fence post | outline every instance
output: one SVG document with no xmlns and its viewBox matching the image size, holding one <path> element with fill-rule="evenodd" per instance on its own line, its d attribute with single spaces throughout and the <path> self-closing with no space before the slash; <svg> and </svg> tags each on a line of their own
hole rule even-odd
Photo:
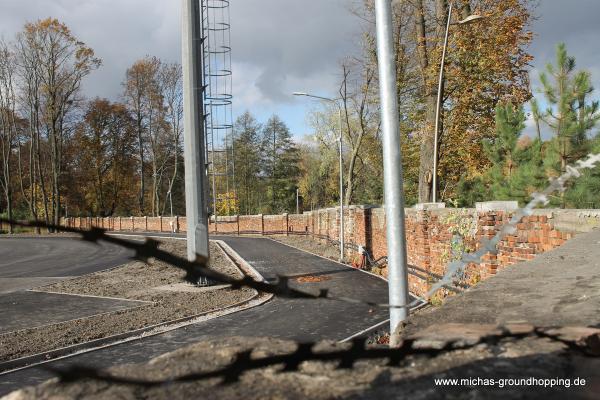
<svg viewBox="0 0 600 400">
<path fill-rule="evenodd" d="M 264 215 L 262 214 L 260 214 L 261 222 L 261 235 L 264 235 Z"/>
<path fill-rule="evenodd" d="M 289 236 L 289 229 L 290 231 L 289 222 L 289 213 L 285 213 L 286 227 L 286 236 Z"/>
<path fill-rule="evenodd" d="M 177 233 L 178 233 L 180 228 L 179 223 L 179 216 L 176 216 L 175 228 L 176 232 Z"/>
<path fill-rule="evenodd" d="M 145 228 L 144 228 L 147 233 L 148 230 L 148 217 L 146 216 L 144 216 L 145 220 Z"/>
<path fill-rule="evenodd" d="M 163 220 L 162 216 L 159 216 L 159 226 L 160 230 L 158 231 L 163 232 Z"/>
</svg>

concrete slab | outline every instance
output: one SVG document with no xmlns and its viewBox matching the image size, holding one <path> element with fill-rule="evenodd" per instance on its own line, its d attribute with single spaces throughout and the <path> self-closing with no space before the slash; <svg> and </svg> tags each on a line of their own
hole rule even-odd
<svg viewBox="0 0 600 400">
<path fill-rule="evenodd" d="M 30 291 L 22 291 L 0 295 L 0 334 L 22 329 L 31 328 L 67 321 L 106 312 L 123 310 L 146 304 L 145 302 L 64 294 Z"/>
<path fill-rule="evenodd" d="M 22 290 L 26 290 L 41 286 L 58 282 L 62 280 L 69 279 L 73 277 L 33 277 L 31 278 L 0 278 L 0 294 L 5 294 Z"/>
<path fill-rule="evenodd" d="M 206 292 L 213 291 L 229 287 L 232 285 L 227 284 L 208 286 L 203 286 L 205 287 L 190 284 L 185 282 L 171 284 L 155 287 L 151 290 L 164 291 L 180 292 L 191 293 L 201 293 Z"/>
</svg>

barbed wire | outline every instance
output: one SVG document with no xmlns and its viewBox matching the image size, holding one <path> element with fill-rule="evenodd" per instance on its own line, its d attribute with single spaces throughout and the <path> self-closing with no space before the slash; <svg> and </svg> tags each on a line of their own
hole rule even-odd
<svg viewBox="0 0 600 400">
<path fill-rule="evenodd" d="M 46 228 L 50 230 L 72 233 L 80 235 L 82 240 L 96 244 L 100 240 L 136 251 L 133 259 L 145 262 L 152 258 L 159 260 L 186 271 L 185 280 L 195 284 L 200 280 L 207 278 L 217 282 L 231 285 L 234 289 L 246 287 L 284 298 L 321 299 L 346 302 L 381 308 L 411 308 L 423 301 L 418 297 L 406 305 L 394 305 L 361 300 L 345 296 L 332 296 L 327 288 L 321 288 L 317 294 L 291 287 L 289 283 L 290 277 L 278 275 L 276 283 L 257 281 L 247 275 L 239 280 L 213 270 L 208 267 L 208 260 L 197 259 L 194 263 L 158 248 L 160 242 L 147 237 L 140 243 L 120 238 L 107 234 L 105 229 L 94 227 L 88 230 L 46 223 L 41 221 L 17 221 L 0 218 L 0 223 L 9 224 L 16 226 L 34 228 Z M 574 166 L 567 166 L 565 173 L 558 177 L 550 180 L 550 184 L 543 192 L 532 194 L 532 200 L 523 208 L 519 209 L 514 213 L 509 222 L 502 226 L 492 239 L 484 238 L 480 239 L 478 251 L 468 253 L 463 253 L 460 259 L 448 263 L 445 274 L 436 282 L 432 286 L 425 297 L 429 298 L 438 290 L 443 287 L 453 287 L 463 274 L 467 266 L 471 263 L 479 264 L 486 254 L 498 254 L 497 245 L 505 236 L 516 232 L 516 225 L 525 216 L 531 215 L 535 207 L 549 202 L 548 197 L 552 192 L 559 191 L 564 192 L 566 188 L 565 184 L 569 179 L 581 176 L 580 170 L 594 168 L 600 158 L 600 154 L 590 154 L 584 159 L 577 161 Z"/>
<path fill-rule="evenodd" d="M 545 338 L 565 344 L 572 349 L 583 350 L 576 343 L 563 339 L 558 335 L 550 334 L 542 328 L 536 328 L 528 332 L 513 332 L 505 328 L 500 333 L 483 336 L 477 343 L 465 344 L 462 339 L 448 341 L 440 348 L 426 348 L 415 345 L 416 339 L 404 339 L 398 348 L 367 348 L 365 338 L 352 339 L 350 348 L 327 351 L 315 351 L 316 342 L 300 343 L 293 353 L 254 358 L 251 350 L 238 352 L 233 361 L 224 367 L 213 371 L 194 373 L 165 380 L 149 380 L 120 377 L 99 369 L 80 365 L 63 368 L 45 367 L 58 376 L 61 382 L 72 382 L 84 379 L 100 380 L 108 383 L 147 386 L 156 386 L 178 382 L 187 382 L 220 377 L 223 383 L 235 383 L 244 372 L 279 365 L 282 372 L 297 371 L 304 361 L 338 362 L 337 369 L 350 369 L 358 360 L 387 359 L 390 366 L 398 366 L 407 356 L 420 355 L 432 357 L 451 350 L 471 348 L 482 342 L 493 345 L 509 338 L 518 340 L 527 337 Z M 318 294 L 307 292 L 289 286 L 289 277 L 279 275 L 276 284 L 257 281 L 249 277 L 236 279 L 212 270 L 207 266 L 208 260 L 189 261 L 160 249 L 159 242 L 149 238 L 140 243 L 108 235 L 104 229 L 95 228 L 85 230 L 37 222 L 12 221 L 0 218 L 0 222 L 23 227 L 42 228 L 79 234 L 82 240 L 96 244 L 100 240 L 134 250 L 134 259 L 146 262 L 153 258 L 186 271 L 185 280 L 194 283 L 201 277 L 229 284 L 234 288 L 247 287 L 283 298 L 323 299 L 341 301 L 378 307 L 412 307 L 417 304 L 418 299 L 405 306 L 398 306 L 330 295 L 328 289 L 320 289 Z M 484 255 L 489 253 L 496 254 L 498 244 L 503 237 L 516 232 L 516 224 L 525 216 L 531 215 L 535 206 L 548 204 L 548 196 L 555 191 L 565 192 L 567 180 L 581 176 L 581 170 L 592 168 L 600 161 L 600 154 L 589 154 L 586 159 L 578 161 L 574 166 L 568 166 L 565 173 L 551 181 L 549 186 L 542 193 L 533 193 L 531 202 L 515 212 L 508 223 L 503 226 L 492 239 L 482 239 L 478 250 L 472 253 L 463 253 L 460 259 L 449 263 L 446 274 L 429 290 L 429 296 L 445 285 L 451 284 L 456 277 L 457 270 L 463 272 L 469 263 L 479 263 Z"/>
<path fill-rule="evenodd" d="M 550 183 L 545 190 L 539 193 L 533 193 L 529 202 L 526 206 L 517 210 L 512 216 L 508 223 L 504 224 L 500 230 L 490 239 L 483 237 L 478 244 L 478 249 L 474 252 L 466 252 L 461 255 L 460 259 L 450 262 L 447 266 L 444 276 L 434 284 L 427 293 L 425 298 L 429 298 L 445 285 L 451 284 L 456 279 L 462 278 L 468 265 L 472 263 L 478 264 L 482 262 L 483 258 L 486 254 L 492 254 L 496 255 L 498 252 L 498 245 L 505 236 L 516 233 L 517 229 L 517 225 L 523 217 L 532 215 L 534 208 L 540 205 L 547 205 L 549 202 L 548 196 L 557 191 L 563 193 L 566 189 L 566 183 L 573 178 L 577 178 L 581 176 L 581 170 L 594 168 L 600 160 L 600 153 L 596 154 L 592 153 L 587 155 L 584 159 L 579 160 L 572 166 L 570 165 L 566 167 L 566 171 L 558 177 L 550 179 Z M 462 242 L 462 238 L 458 237 L 457 240 Z"/>
<path fill-rule="evenodd" d="M 74 365 L 64 368 L 45 367 L 45 369 L 57 376 L 61 383 L 70 383 L 85 379 L 97 380 L 113 384 L 123 384 L 152 387 L 168 384 L 189 382 L 221 377 L 223 385 L 238 382 L 244 372 L 280 365 L 279 373 L 299 371 L 303 362 L 311 361 L 324 362 L 337 362 L 336 369 L 352 369 L 357 361 L 387 359 L 387 366 L 398 367 L 408 356 L 417 356 L 434 357 L 450 351 L 467 350 L 484 343 L 489 346 L 494 346 L 504 342 L 508 339 L 519 340 L 530 338 L 546 339 L 564 344 L 571 350 L 593 356 L 585 346 L 579 346 L 574 341 L 561 338 L 559 334 L 551 334 L 544 328 L 533 328 L 528 331 L 511 330 L 500 326 L 497 332 L 484 335 L 468 343 L 462 338 L 445 341 L 442 346 L 430 347 L 421 345 L 418 338 L 409 338 L 402 341 L 398 348 L 368 347 L 366 338 L 354 338 L 349 348 L 336 349 L 327 351 L 314 350 L 319 343 L 313 342 L 298 343 L 295 351 L 285 354 L 280 354 L 262 357 L 253 357 L 253 349 L 237 352 L 232 360 L 228 365 L 212 371 L 192 373 L 172 378 L 156 380 L 138 379 L 115 375 L 107 371 L 83 365 Z"/>
<path fill-rule="evenodd" d="M 321 288 L 318 293 L 301 290 L 290 286 L 290 277 L 279 275 L 274 283 L 254 280 L 252 277 L 234 278 L 216 271 L 208 267 L 208 260 L 199 259 L 193 262 L 158 248 L 160 242 L 148 237 L 141 243 L 119 238 L 109 234 L 103 229 L 94 227 L 88 230 L 84 230 L 46 223 L 41 221 L 17 221 L 0 218 L 0 223 L 11 224 L 21 227 L 30 228 L 42 228 L 81 235 L 81 240 L 96 244 L 101 240 L 116 245 L 133 250 L 135 253 L 131 259 L 146 262 L 153 258 L 183 270 L 187 273 L 184 278 L 188 282 L 195 284 L 201 279 L 210 279 L 216 282 L 231 285 L 232 289 L 251 288 L 264 293 L 269 293 L 282 298 L 297 299 L 319 299 L 335 301 L 340 301 L 380 308 L 387 308 L 396 307 L 385 303 L 380 303 L 356 299 L 345 296 L 332 296 L 327 288 Z M 413 307 L 422 301 L 418 299 L 409 305 L 396 306 L 400 308 Z"/>
</svg>

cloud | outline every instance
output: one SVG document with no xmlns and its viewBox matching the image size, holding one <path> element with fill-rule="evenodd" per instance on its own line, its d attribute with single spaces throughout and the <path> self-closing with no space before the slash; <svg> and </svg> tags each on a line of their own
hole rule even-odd
<svg viewBox="0 0 600 400">
<path fill-rule="evenodd" d="M 336 90 L 337 83 L 334 79 L 340 58 L 359 52 L 360 26 L 348 8 L 355 0 L 236 0 L 231 2 L 231 32 L 234 92 L 234 108 L 239 111 L 256 107 L 277 108 L 277 104 L 292 102 L 290 94 L 299 85 L 305 90 L 317 91 L 326 94 Z M 53 16 L 66 23 L 77 37 L 92 47 L 103 60 L 103 67 L 87 78 L 84 84 L 85 94 L 90 97 L 97 96 L 118 99 L 122 90 L 121 84 L 126 70 L 134 61 L 147 55 L 154 55 L 169 61 L 179 61 L 181 56 L 180 31 L 181 1 L 169 0 L 4 0 L 0 17 L 0 35 L 8 39 L 21 29 L 25 22 Z"/>
<path fill-rule="evenodd" d="M 362 0 L 232 0 L 231 7 L 234 111 L 237 115 L 247 109 L 261 116 L 277 113 L 293 124 L 292 131 L 303 132 L 309 131 L 303 115 L 313 104 L 304 99 L 293 99 L 290 93 L 294 91 L 305 91 L 333 97 L 339 87 L 340 75 L 339 62 L 345 57 L 360 54 L 361 44 L 362 21 L 348 10 Z M 100 96 L 118 100 L 122 89 L 121 84 L 127 67 L 144 55 L 154 55 L 169 61 L 179 61 L 181 56 L 180 33 L 180 0 L 2 0 L 2 12 L 0 16 L 0 36 L 10 39 L 26 22 L 52 16 L 64 21 L 78 38 L 91 46 L 104 61 L 103 67 L 87 78 L 84 84 L 85 94 L 90 97 Z M 566 42 L 569 53 L 577 58 L 578 68 L 591 70 L 595 88 L 600 88 L 600 47 L 594 45 L 600 33 L 597 17 L 600 13 L 600 0 L 578 0 L 571 2 L 560 0 L 542 0 L 534 13 L 539 18 L 530 26 L 536 35 L 530 49 L 535 58 L 531 75 L 533 89 L 539 89 L 538 73 L 547 62 L 553 62 L 556 43 L 562 41 Z"/>
</svg>

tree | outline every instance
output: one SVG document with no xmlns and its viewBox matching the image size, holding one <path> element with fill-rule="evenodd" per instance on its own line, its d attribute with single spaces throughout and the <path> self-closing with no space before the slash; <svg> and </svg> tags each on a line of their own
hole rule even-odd
<svg viewBox="0 0 600 400">
<path fill-rule="evenodd" d="M 268 184 L 270 192 L 270 212 L 273 213 L 289 212 L 294 207 L 295 201 L 295 193 L 299 172 L 298 161 L 299 163 L 299 152 L 291 136 L 289 129 L 285 124 L 277 115 L 272 115 L 263 128 L 262 148 L 263 160 L 263 171 L 264 175 L 268 180 Z"/>
<path fill-rule="evenodd" d="M 553 132 L 554 136 L 550 142 L 545 159 L 545 163 L 550 176 L 556 176 L 566 171 L 567 165 L 584 156 L 589 150 L 589 142 L 588 133 L 597 123 L 600 119 L 599 105 L 598 101 L 588 102 L 589 96 L 593 90 L 589 73 L 585 71 L 575 71 L 575 58 L 568 55 L 564 43 L 560 43 L 557 48 L 555 65 L 547 64 L 546 71 L 540 74 L 544 97 L 549 106 L 540 117 Z M 560 199 L 560 207 L 566 207 L 564 192 Z"/>
<path fill-rule="evenodd" d="M 166 109 L 165 110 L 165 118 L 170 127 L 171 139 L 171 144 L 169 148 L 173 158 L 172 165 L 172 172 L 168 180 L 168 189 L 167 194 L 170 194 L 169 199 L 172 204 L 172 194 L 175 183 L 178 177 L 179 165 L 180 162 L 179 155 L 181 151 L 181 137 L 183 130 L 183 83 L 182 68 L 180 64 L 163 64 L 160 70 L 160 81 L 161 91 Z M 162 214 L 164 214 L 164 208 L 168 202 L 164 201 Z"/>
<path fill-rule="evenodd" d="M 234 126 L 234 155 L 236 170 L 235 180 L 238 191 L 239 207 L 241 211 L 248 215 L 256 212 L 260 212 L 261 208 L 262 192 L 260 189 L 260 184 L 259 175 L 261 171 L 260 140 L 260 134 L 261 126 L 250 113 L 247 111 L 236 119 Z"/>
<path fill-rule="evenodd" d="M 136 123 L 137 145 L 139 168 L 138 172 L 139 176 L 139 183 L 138 202 L 140 216 L 145 214 L 146 171 L 145 167 L 146 159 L 146 150 L 148 146 L 148 139 L 153 136 L 153 131 L 157 126 L 156 120 L 158 112 L 157 108 L 159 104 L 157 100 L 159 93 L 158 83 L 156 78 L 159 68 L 159 60 L 154 57 L 146 57 L 147 58 L 135 62 L 126 72 L 126 78 L 124 84 L 124 94 L 125 102 L 132 113 Z M 152 176 L 155 187 L 156 178 L 155 173 L 157 163 L 153 160 L 153 172 Z M 155 192 L 153 189 L 152 198 L 152 207 L 155 207 Z"/>
<path fill-rule="evenodd" d="M 0 186 L 4 195 L 6 206 L 6 216 L 11 221 L 13 217 L 13 194 L 14 190 L 13 173 L 13 167 L 15 159 L 15 154 L 17 134 L 16 100 L 15 85 L 16 61 L 14 54 L 5 42 L 0 41 L 0 157 L 2 172 L 0 175 Z M 9 233 L 13 233 L 13 226 L 9 224 Z"/>
<path fill-rule="evenodd" d="M 89 103 L 82 122 L 78 126 L 74 141 L 79 150 L 75 156 L 80 182 L 79 189 L 84 192 L 82 197 L 91 215 L 106 216 L 112 215 L 118 210 L 131 210 L 129 203 L 134 200 L 129 191 L 134 170 L 133 158 L 135 146 L 135 122 L 123 104 L 113 103 L 103 99 L 96 99 Z"/>
<path fill-rule="evenodd" d="M 472 206 L 476 201 L 495 200 L 517 200 L 522 204 L 527 203 L 532 193 L 538 190 L 546 183 L 540 151 L 542 144 L 538 139 L 533 140 L 526 136 L 521 136 L 525 126 L 526 116 L 522 106 L 517 107 L 508 102 L 507 104 L 499 104 L 496 108 L 496 136 L 492 139 L 485 140 L 483 144 L 484 150 L 491 167 L 478 176 L 471 177 L 464 175 L 458 184 L 458 192 L 457 205 L 464 206 Z"/>
<path fill-rule="evenodd" d="M 526 117 L 522 106 L 516 107 L 511 104 L 498 105 L 496 109 L 496 138 L 484 142 L 484 149 L 492 165 L 487 172 L 486 177 L 489 184 L 490 193 L 493 199 L 504 200 L 518 200 L 523 204 L 529 200 L 532 192 L 539 189 L 546 180 L 543 171 L 539 150 L 541 143 L 537 138 L 533 143 L 530 138 L 520 138 L 525 126 Z"/>
<path fill-rule="evenodd" d="M 27 23 L 23 31 L 18 35 L 17 44 L 18 61 L 25 88 L 26 100 L 29 106 L 31 136 L 35 145 L 37 171 L 43 197 L 45 218 L 58 226 L 61 213 L 62 174 L 64 165 L 63 149 L 71 131 L 68 125 L 68 116 L 73 110 L 83 79 L 101 65 L 101 60 L 95 56 L 94 51 L 74 36 L 66 25 L 55 19 L 49 18 L 32 23 Z M 50 178 L 51 193 L 47 193 L 45 178 L 42 172 L 42 145 L 40 141 L 43 136 L 49 148 Z M 50 199 L 50 210 L 47 204 Z"/>
</svg>

